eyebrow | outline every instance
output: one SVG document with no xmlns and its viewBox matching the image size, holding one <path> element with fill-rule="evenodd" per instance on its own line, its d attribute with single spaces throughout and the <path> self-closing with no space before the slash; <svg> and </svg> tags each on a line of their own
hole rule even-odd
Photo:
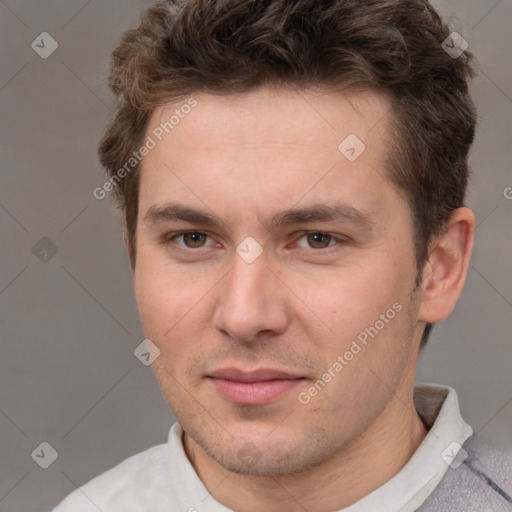
<svg viewBox="0 0 512 512">
<path fill-rule="evenodd" d="M 338 222 L 354 224 L 362 228 L 371 229 L 375 224 L 375 220 L 369 212 L 344 203 L 338 203 L 331 205 L 323 203 L 317 203 L 306 207 L 289 209 L 279 212 L 273 216 L 269 224 L 272 229 L 283 225 L 302 224 L 316 222 Z M 148 224 L 155 224 L 172 221 L 182 221 L 193 224 L 199 224 L 209 228 L 218 228 L 227 225 L 222 219 L 213 213 L 177 203 L 168 203 L 161 205 L 152 205 L 144 215 L 144 222 Z"/>
</svg>

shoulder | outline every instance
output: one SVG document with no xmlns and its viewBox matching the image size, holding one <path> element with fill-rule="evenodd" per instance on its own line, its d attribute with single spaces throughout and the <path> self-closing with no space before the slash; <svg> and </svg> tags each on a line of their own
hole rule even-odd
<svg viewBox="0 0 512 512">
<path fill-rule="evenodd" d="M 468 512 L 478 512 L 490 510 L 497 512 L 512 512 L 512 451 L 508 448 L 503 448 L 485 441 L 476 436 L 471 436 L 463 445 L 441 482 L 420 510 L 426 512 L 437 510 L 449 511 L 454 510 L 464 510 Z"/>
<path fill-rule="evenodd" d="M 122 510 L 117 508 L 112 508 L 111 504 L 117 501 L 121 495 L 126 499 L 128 495 L 141 496 L 148 487 L 155 489 L 164 479 L 168 480 L 166 473 L 166 462 L 167 444 L 161 444 L 148 449 L 126 459 L 116 466 L 96 477 L 67 496 L 52 512 L 97 512 L 99 508 L 104 512 Z M 138 510 L 133 507 L 129 510 Z"/>
<path fill-rule="evenodd" d="M 485 484 L 496 492 L 508 496 L 507 500 L 512 511 L 512 450 L 509 448 L 501 447 L 486 441 L 481 440 L 478 436 L 471 436 L 463 446 L 468 456 L 464 462 L 467 468 Z"/>
</svg>

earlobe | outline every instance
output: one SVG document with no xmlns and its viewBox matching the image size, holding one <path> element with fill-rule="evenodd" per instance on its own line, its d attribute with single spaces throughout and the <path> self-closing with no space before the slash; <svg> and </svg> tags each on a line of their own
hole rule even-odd
<svg viewBox="0 0 512 512">
<path fill-rule="evenodd" d="M 453 212 L 443 232 L 432 242 L 428 260 L 423 269 L 422 282 L 422 296 L 419 314 L 419 320 L 429 323 L 436 323 L 448 317 L 453 310 L 465 283 L 473 245 L 475 224 L 475 218 L 473 212 L 469 209 L 465 207 L 457 209 Z"/>
</svg>

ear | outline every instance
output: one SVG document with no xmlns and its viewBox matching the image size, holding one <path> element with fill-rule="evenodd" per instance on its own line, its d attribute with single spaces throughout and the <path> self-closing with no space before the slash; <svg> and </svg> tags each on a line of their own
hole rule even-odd
<svg viewBox="0 0 512 512">
<path fill-rule="evenodd" d="M 135 268 L 132 250 L 131 249 L 131 242 L 129 233 L 127 228 L 126 225 L 124 229 L 123 236 L 124 242 L 127 250 L 130 264 L 132 272 L 132 277 L 134 272 Z"/>
<path fill-rule="evenodd" d="M 423 270 L 422 281 L 422 296 L 418 319 L 424 322 L 435 323 L 448 317 L 453 310 L 465 283 L 473 246 L 475 225 L 475 216 L 469 208 L 463 207 L 454 211 L 441 235 L 435 238 L 431 244 L 428 260 Z"/>
</svg>

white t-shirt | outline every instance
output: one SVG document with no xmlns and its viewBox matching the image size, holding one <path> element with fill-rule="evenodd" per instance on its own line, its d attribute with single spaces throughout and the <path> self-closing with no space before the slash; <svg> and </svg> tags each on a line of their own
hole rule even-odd
<svg viewBox="0 0 512 512">
<path fill-rule="evenodd" d="M 183 431 L 179 423 L 175 423 L 170 430 L 167 443 L 153 447 L 129 458 L 95 478 L 69 495 L 53 512 L 234 512 L 213 499 L 199 478 L 187 457 L 182 444 Z M 414 402 L 416 409 L 430 430 L 418 449 L 403 469 L 386 483 L 354 504 L 344 509 L 343 512 L 413 512 L 421 506 L 443 478 L 464 442 L 472 435 L 473 431 L 461 416 L 456 392 L 451 387 L 423 383 L 415 385 Z"/>
</svg>

